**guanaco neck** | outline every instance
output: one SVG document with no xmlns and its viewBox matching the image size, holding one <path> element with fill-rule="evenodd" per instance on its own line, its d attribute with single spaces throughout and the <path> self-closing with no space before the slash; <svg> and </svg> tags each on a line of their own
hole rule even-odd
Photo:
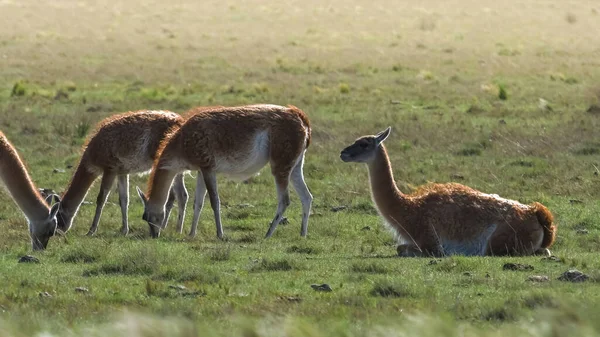
<svg viewBox="0 0 600 337">
<path fill-rule="evenodd" d="M 155 168 L 152 172 L 150 177 L 148 189 L 147 194 L 149 204 L 155 207 L 164 207 L 167 201 L 169 192 L 175 176 L 178 172 L 172 169 L 159 168 Z"/>
<path fill-rule="evenodd" d="M 23 212 L 29 221 L 44 221 L 48 216 L 49 212 L 49 208 L 33 184 L 26 169 L 16 151 L 6 139 L 2 139 L 2 148 L 0 154 L 0 177 L 15 202 Z"/>
<path fill-rule="evenodd" d="M 86 166 L 85 161 L 86 159 L 84 154 L 77 168 L 67 189 L 63 195 L 61 203 L 61 209 L 65 212 L 74 215 L 85 198 L 86 194 L 98 175 L 90 171 Z"/>
<path fill-rule="evenodd" d="M 175 176 L 182 171 L 177 169 L 178 165 L 175 163 L 180 162 L 175 158 L 180 158 L 181 140 L 180 134 L 178 131 L 164 138 L 157 152 L 158 156 L 154 163 L 150 178 L 148 183 L 148 187 L 146 195 L 148 199 L 147 202 L 154 208 L 164 207 L 168 198 L 169 192 Z"/>
<path fill-rule="evenodd" d="M 402 218 L 406 215 L 408 208 L 407 201 L 405 195 L 398 189 L 394 179 L 390 161 L 384 144 L 380 144 L 376 151 L 375 158 L 367 164 L 368 168 L 372 195 L 377 208 L 381 214 L 391 224 L 402 222 Z"/>
</svg>

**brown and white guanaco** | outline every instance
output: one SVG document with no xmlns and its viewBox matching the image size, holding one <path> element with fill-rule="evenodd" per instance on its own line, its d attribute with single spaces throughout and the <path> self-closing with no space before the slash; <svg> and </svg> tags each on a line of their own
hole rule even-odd
<svg viewBox="0 0 600 337">
<path fill-rule="evenodd" d="M 129 174 L 147 172 L 152 168 L 160 142 L 169 132 L 180 127 L 184 121 L 183 117 L 173 112 L 167 111 L 151 111 L 145 110 L 115 115 L 105 119 L 98 124 L 94 133 L 89 137 L 77 168 L 67 189 L 62 196 L 61 205 L 58 215 L 58 228 L 66 232 L 71 228 L 73 219 L 93 182 L 102 174 L 102 179 L 99 193 L 97 197 L 95 214 L 88 235 L 93 235 L 97 231 L 98 225 L 103 208 L 115 179 L 118 184 L 119 200 L 122 216 L 122 226 L 121 231 L 125 236 L 129 231 L 127 210 L 129 201 Z M 179 209 L 177 230 L 182 231 L 185 211 L 188 196 L 183 179 L 183 173 L 176 176 L 172 189 L 166 189 L 169 194 L 165 222 L 162 227 L 166 226 L 166 222 L 175 199 L 177 198 Z"/>
<path fill-rule="evenodd" d="M 376 135 L 361 137 L 341 152 L 341 159 L 345 162 L 359 162 L 367 164 L 373 201 L 380 214 L 399 239 L 398 254 L 403 256 L 488 255 L 523 255 L 540 254 L 551 255 L 548 249 L 555 240 L 556 230 L 551 212 L 540 203 L 535 202 L 529 206 L 515 201 L 501 198 L 497 195 L 486 194 L 463 185 L 454 183 L 425 185 L 412 194 L 404 194 L 396 186 L 387 152 L 383 142 L 390 135 L 390 128 Z"/>
<path fill-rule="evenodd" d="M 15 149 L 2 132 L 0 132 L 0 178 L 14 201 L 24 214 L 27 220 L 33 250 L 41 250 L 46 248 L 49 240 L 55 233 L 57 226 L 57 221 L 56 217 L 59 207 L 59 203 L 55 203 L 51 208 L 48 204 L 52 201 L 54 195 L 50 195 L 44 200 L 36 187 L 30 178 L 26 168 Z"/>
<path fill-rule="evenodd" d="M 303 174 L 303 165 L 306 150 L 310 143 L 311 135 L 310 123 L 304 112 L 293 106 L 286 107 L 274 105 L 248 105 L 250 106 L 199 108 L 190 111 L 190 116 L 180 128 L 172 132 L 162 143 L 153 167 L 146 195 L 138 187 L 138 193 L 144 204 L 145 209 L 143 217 L 150 225 L 151 230 L 164 219 L 168 190 L 176 174 L 186 170 L 198 170 L 198 175 L 194 206 L 194 214 L 190 236 L 195 236 L 199 217 L 207 190 L 215 218 L 217 237 L 223 238 L 223 230 L 220 215 L 220 201 L 217 189 L 216 173 L 221 173 L 241 179 L 254 175 L 269 162 L 277 188 L 278 204 L 275 216 L 271 222 L 266 237 L 270 237 L 280 222 L 286 209 L 290 203 L 288 187 L 290 179 L 301 200 L 303 212 L 302 218 L 301 235 L 306 237 L 310 210 L 313 198 L 305 182 Z"/>
</svg>

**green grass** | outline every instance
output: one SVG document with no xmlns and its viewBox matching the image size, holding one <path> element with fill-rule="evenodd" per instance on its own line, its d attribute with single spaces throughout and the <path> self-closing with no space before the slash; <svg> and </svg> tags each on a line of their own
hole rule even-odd
<svg viewBox="0 0 600 337">
<path fill-rule="evenodd" d="M 212 213 L 207 199 L 195 239 L 174 232 L 175 213 L 160 239 L 152 240 L 141 218 L 142 208 L 132 187 L 145 187 L 147 176 L 131 176 L 130 235 L 122 238 L 117 192 L 110 195 L 96 237 L 85 236 L 93 216 L 98 184 L 90 190 L 68 236 L 52 238 L 47 251 L 34 253 L 40 264 L 17 264 L 20 255 L 31 254 L 25 220 L 7 193 L 0 193 L 0 334 L 24 336 L 44 331 L 58 335 L 282 336 L 440 336 L 556 336 L 599 335 L 600 280 L 600 145 L 598 141 L 600 92 L 596 45 L 600 44 L 597 10 L 592 4 L 529 4 L 486 0 L 481 7 L 449 6 L 441 0 L 421 4 L 386 1 L 373 5 L 356 0 L 325 6 L 315 1 L 293 8 L 286 2 L 267 1 L 260 6 L 234 2 L 226 5 L 201 5 L 195 2 L 169 7 L 141 0 L 118 5 L 113 11 L 86 1 L 62 10 L 49 4 L 0 3 L 0 10 L 10 19 L 0 22 L 0 55 L 5 65 L 0 68 L 0 127 L 23 157 L 37 186 L 62 192 L 69 182 L 87 135 L 102 118 L 118 112 L 141 109 L 168 109 L 182 113 L 193 106 L 259 103 L 293 104 L 306 111 L 314 127 L 305 165 L 306 181 L 315 199 L 307 239 L 300 238 L 301 204 L 293 191 L 287 225 L 280 225 L 270 240 L 263 238 L 276 207 L 276 191 L 268 167 L 246 184 L 218 177 L 226 240 L 217 241 Z M 425 183 L 454 181 L 524 202 L 542 201 L 554 214 L 559 227 L 557 241 L 551 249 L 558 259 L 493 257 L 429 259 L 396 257 L 395 242 L 372 205 L 365 166 L 340 162 L 338 152 L 359 136 L 380 131 L 392 126 L 387 145 L 398 186 L 406 193 Z M 591 276 L 583 283 L 561 282 L 557 277 L 573 267 Z M 506 262 L 533 265 L 533 271 L 502 270 Z M 314 291 L 310 284 L 329 284 L 333 292 Z M 527 280 L 534 275 L 547 275 L 550 281 L 538 283 Z M 189 229 L 194 206 L 189 202 L 185 225 Z M 553 109 L 539 109 L 539 98 L 546 100 Z M 196 182 L 186 176 L 191 196 Z"/>
</svg>

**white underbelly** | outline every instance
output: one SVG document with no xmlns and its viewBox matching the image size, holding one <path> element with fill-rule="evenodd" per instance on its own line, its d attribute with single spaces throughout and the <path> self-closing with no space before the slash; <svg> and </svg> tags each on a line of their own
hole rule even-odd
<svg viewBox="0 0 600 337">
<path fill-rule="evenodd" d="M 441 249 L 444 255 L 483 256 L 485 255 L 489 241 L 498 226 L 495 224 L 488 224 L 476 238 L 465 238 L 462 240 L 448 240 L 440 237 L 440 243 Z"/>
<path fill-rule="evenodd" d="M 237 180 L 243 180 L 252 176 L 259 172 L 269 161 L 269 155 L 270 151 L 269 144 L 269 135 L 267 131 L 263 131 L 255 135 L 252 144 L 243 151 L 226 155 L 223 155 L 215 157 L 215 169 L 217 173 L 221 173 Z"/>
</svg>

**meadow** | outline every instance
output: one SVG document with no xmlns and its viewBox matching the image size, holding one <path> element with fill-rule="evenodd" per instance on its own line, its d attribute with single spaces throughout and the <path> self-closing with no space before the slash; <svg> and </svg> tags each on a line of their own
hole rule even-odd
<svg viewBox="0 0 600 337">
<path fill-rule="evenodd" d="M 0 128 L 21 154 L 37 187 L 63 192 L 69 182 L 87 136 L 98 121 L 115 113 L 143 109 L 166 109 L 181 113 L 195 106 L 261 103 L 294 104 L 309 114 L 313 129 L 305 166 L 306 181 L 315 199 L 306 239 L 300 237 L 301 206 L 294 191 L 286 225 L 280 225 L 271 240 L 263 238 L 278 201 L 269 167 L 245 183 L 218 178 L 226 240 L 217 240 L 212 212 L 205 204 L 196 239 L 187 238 L 194 204 L 190 198 L 183 236 L 175 232 L 176 209 L 160 239 L 150 239 L 134 186 L 146 187 L 148 175 L 130 178 L 130 234 L 124 238 L 119 232 L 121 218 L 116 190 L 111 194 L 95 237 L 85 237 L 93 216 L 98 183 L 90 191 L 67 236 L 52 238 L 46 251 L 32 253 L 24 217 L 5 191 L 0 195 L 0 336 L 58 335 L 221 336 L 505 336 L 557 336 L 600 335 L 600 148 L 600 5 L 593 0 L 547 1 L 490 0 L 364 1 L 179 1 L 168 4 L 153 0 L 99 2 L 66 0 L 55 2 L 0 0 Z M 540 201 L 552 211 L 558 225 L 558 239 L 550 249 L 555 257 L 499 257 L 397 258 L 393 236 L 383 225 L 372 204 L 365 165 L 342 163 L 339 151 L 360 136 L 381 131 L 389 125 L 393 131 L 386 142 L 399 188 L 406 193 L 425 183 L 453 181 L 526 203 Z M 581 283 L 559 281 L 560 274 L 574 268 L 590 276 Z M 504 270 L 506 262 L 532 266 L 523 270 Z M 37 257 L 40 263 L 17 263 L 26 253 Z M 195 172 L 185 178 L 189 193 L 193 196 Z M 332 291 L 317 291 L 310 286 L 326 283 Z M 530 281 L 535 276 L 548 276 L 545 282 Z"/>
</svg>

